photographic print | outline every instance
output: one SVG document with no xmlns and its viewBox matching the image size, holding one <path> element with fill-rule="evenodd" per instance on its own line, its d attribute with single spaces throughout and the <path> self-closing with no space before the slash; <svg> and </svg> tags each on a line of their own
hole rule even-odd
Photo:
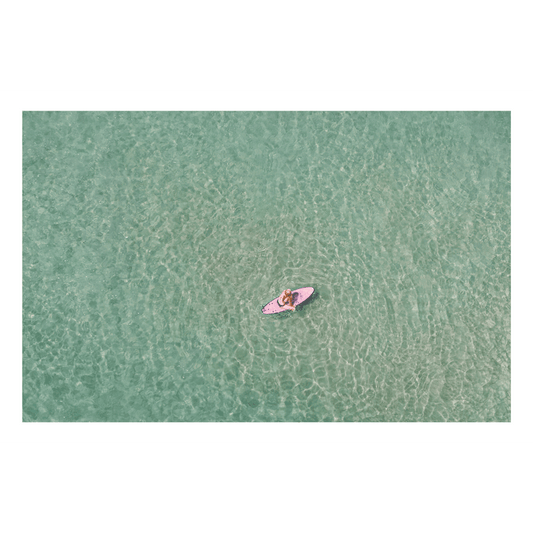
<svg viewBox="0 0 533 533">
<path fill-rule="evenodd" d="M 510 336 L 511 112 L 23 112 L 23 421 L 28 422 L 511 422 Z"/>
</svg>

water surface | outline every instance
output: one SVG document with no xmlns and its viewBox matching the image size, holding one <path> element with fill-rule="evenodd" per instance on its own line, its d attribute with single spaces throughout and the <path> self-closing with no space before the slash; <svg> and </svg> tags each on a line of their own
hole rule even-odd
<svg viewBox="0 0 533 533">
<path fill-rule="evenodd" d="M 23 419 L 34 421 L 510 421 L 510 113 L 295 112 L 291 113 L 27 112 L 23 120 Z M 282 319 L 261 314 L 261 307 L 285 289 L 313 285 L 319 296 L 300 311 Z"/>
</svg>

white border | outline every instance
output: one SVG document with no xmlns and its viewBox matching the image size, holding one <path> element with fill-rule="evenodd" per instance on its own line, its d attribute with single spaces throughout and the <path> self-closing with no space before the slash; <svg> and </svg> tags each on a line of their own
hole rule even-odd
<svg viewBox="0 0 533 533">
<path fill-rule="evenodd" d="M 533 388 L 530 383 L 533 367 L 531 342 L 527 335 L 532 289 L 529 258 L 530 232 L 533 227 L 530 203 L 532 188 L 533 96 L 531 88 L 473 88 L 451 89 L 411 88 L 287 88 L 279 89 L 247 88 L 176 88 L 172 89 L 124 88 L 87 89 L 68 88 L 22 89 L 0 88 L 0 144 L 2 167 L 2 226 L 4 249 L 2 265 L 3 293 L 2 319 L 3 351 L 0 361 L 0 445 L 529 445 L 533 444 L 531 418 Z M 512 299 L 512 423 L 379 423 L 296 424 L 292 423 L 173 423 L 132 424 L 100 423 L 22 423 L 22 324 L 22 114 L 24 110 L 195 111 L 219 110 L 258 111 L 322 110 L 333 111 L 512 111 L 512 226 L 513 230 L 512 285 L 515 289 Z"/>
</svg>

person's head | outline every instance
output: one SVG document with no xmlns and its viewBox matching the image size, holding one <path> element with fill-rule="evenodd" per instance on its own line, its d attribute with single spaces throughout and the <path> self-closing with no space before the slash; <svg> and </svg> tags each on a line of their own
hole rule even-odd
<svg viewBox="0 0 533 533">
<path fill-rule="evenodd" d="M 290 289 L 286 289 L 284 292 L 284 295 L 287 296 L 291 295 L 291 291 Z"/>
</svg>

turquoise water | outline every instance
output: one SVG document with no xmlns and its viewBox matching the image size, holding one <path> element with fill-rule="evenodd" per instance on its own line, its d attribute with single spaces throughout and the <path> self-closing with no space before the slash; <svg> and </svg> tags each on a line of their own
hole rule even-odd
<svg viewBox="0 0 533 533">
<path fill-rule="evenodd" d="M 25 112 L 23 120 L 23 420 L 32 421 L 510 421 L 510 112 L 406 113 L 382 112 L 201 113 L 153 112 Z M 302 310 L 283 318 L 262 315 L 260 308 L 286 288 L 314 286 L 319 296 Z"/>
</svg>

